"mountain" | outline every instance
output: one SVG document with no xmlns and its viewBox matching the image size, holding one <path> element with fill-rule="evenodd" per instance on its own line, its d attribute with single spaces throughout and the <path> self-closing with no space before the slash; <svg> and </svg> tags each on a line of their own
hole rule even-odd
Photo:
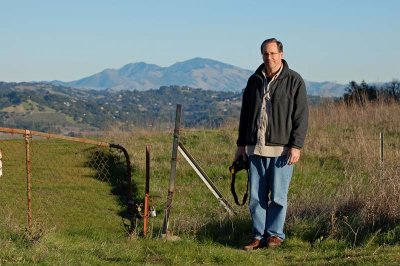
<svg viewBox="0 0 400 266">
<path fill-rule="evenodd" d="M 254 72 L 211 59 L 199 58 L 194 58 L 189 60 L 176 63 L 168 67 L 163 67 L 153 64 L 148 64 L 144 62 L 130 63 L 118 69 L 106 69 L 100 72 L 78 80 L 69 82 L 55 81 L 49 83 L 71 87 L 100 90 L 104 89 L 121 90 L 137 90 L 142 91 L 152 89 L 156 89 L 162 86 L 169 86 L 173 85 L 182 86 L 186 86 L 194 88 L 201 88 L 205 90 L 240 92 L 245 87 L 248 77 Z M 345 86 L 332 82 L 318 82 L 306 81 L 308 93 L 310 95 L 330 97 L 339 97 L 343 95 Z"/>
<path fill-rule="evenodd" d="M 147 64 L 143 62 L 133 63 L 128 64 L 118 69 L 106 69 L 93 75 L 72 82 L 53 81 L 50 83 L 54 84 L 79 88 L 94 89 L 133 90 L 141 90 L 156 89 L 162 86 L 178 85 L 179 86 L 187 86 L 195 88 L 201 88 L 205 90 L 240 92 L 245 86 L 248 78 L 252 73 L 251 71 L 210 59 L 198 58 L 194 58 L 183 62 L 179 62 L 167 67 L 163 67 L 153 64 Z"/>
<path fill-rule="evenodd" d="M 344 85 L 333 82 L 327 82 L 329 81 L 323 82 L 313 82 L 305 80 L 307 90 L 307 94 L 310 95 L 328 97 L 340 97 L 344 95 L 345 89 L 348 85 Z"/>
</svg>

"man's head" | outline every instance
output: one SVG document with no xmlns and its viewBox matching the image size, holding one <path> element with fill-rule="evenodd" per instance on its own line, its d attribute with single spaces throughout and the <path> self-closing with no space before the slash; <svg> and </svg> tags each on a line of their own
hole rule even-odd
<svg viewBox="0 0 400 266">
<path fill-rule="evenodd" d="M 267 73 L 267 75 L 274 74 L 276 74 L 279 70 L 282 64 L 283 54 L 283 46 L 281 42 L 274 38 L 273 38 L 264 41 L 261 45 L 261 52 Z"/>
</svg>

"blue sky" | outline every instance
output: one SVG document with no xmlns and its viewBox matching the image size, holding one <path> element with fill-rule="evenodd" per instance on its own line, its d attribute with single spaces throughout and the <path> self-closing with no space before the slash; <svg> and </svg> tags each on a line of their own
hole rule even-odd
<svg viewBox="0 0 400 266">
<path fill-rule="evenodd" d="M 0 81 L 76 80 L 109 68 L 119 68 L 126 64 L 140 61 L 165 66 L 196 57 L 210 58 L 247 69 L 253 70 L 262 62 L 259 49 L 260 44 L 265 38 L 275 37 L 283 41 L 285 56 L 290 66 L 306 79 L 312 81 L 334 81 L 346 84 L 350 81 L 382 82 L 400 78 L 400 1 L 396 0 L 301 0 L 283 0 L 279 1 L 255 0 L 242 1 L 238 0 L 191 0 L 148 1 L 124 0 L 110 1 L 72 0 L 68 1 L 48 0 L 39 1 L 27 0 L 0 0 Z"/>
</svg>

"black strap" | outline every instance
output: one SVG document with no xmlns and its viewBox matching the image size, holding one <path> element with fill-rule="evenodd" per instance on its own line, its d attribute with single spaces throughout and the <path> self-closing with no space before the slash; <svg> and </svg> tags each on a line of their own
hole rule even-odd
<svg viewBox="0 0 400 266">
<path fill-rule="evenodd" d="M 235 190 L 235 184 L 236 174 L 234 170 L 235 169 L 231 169 L 231 191 L 234 198 L 235 203 L 240 206 L 242 206 L 246 203 L 248 195 L 248 188 L 249 180 L 247 177 L 246 191 L 244 195 L 243 196 L 242 203 L 239 203 L 238 197 Z M 246 168 L 247 174 L 248 177 L 249 175 L 248 170 Z"/>
</svg>

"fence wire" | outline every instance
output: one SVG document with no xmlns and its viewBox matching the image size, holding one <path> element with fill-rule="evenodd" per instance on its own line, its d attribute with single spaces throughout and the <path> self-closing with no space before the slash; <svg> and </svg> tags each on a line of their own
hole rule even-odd
<svg viewBox="0 0 400 266">
<path fill-rule="evenodd" d="M 97 145 L 90 143 L 73 142 L 69 140 L 1 132 L 0 136 L 1 168 L 2 174 L 0 178 L 0 217 L 4 217 L 0 223 L 0 232 L 26 226 L 33 231 L 52 230 L 73 232 L 77 230 L 111 230 L 117 232 L 129 228 L 129 223 L 133 221 L 131 208 L 128 203 L 132 200 L 130 178 L 126 175 L 131 172 L 124 153 L 114 147 L 120 145 Z M 29 211 L 32 216 L 31 223 L 29 223 Z M 28 185 L 28 175 L 30 179 L 30 185 Z"/>
</svg>

